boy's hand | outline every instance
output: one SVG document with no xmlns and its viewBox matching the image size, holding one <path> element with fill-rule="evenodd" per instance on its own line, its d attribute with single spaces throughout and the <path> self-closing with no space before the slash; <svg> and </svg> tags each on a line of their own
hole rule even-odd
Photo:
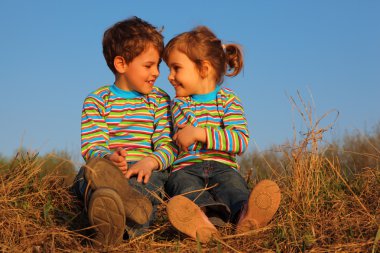
<svg viewBox="0 0 380 253">
<path fill-rule="evenodd" d="M 140 182 L 148 183 L 152 173 L 152 171 L 158 169 L 159 165 L 157 161 L 154 158 L 150 157 L 145 157 L 130 168 L 128 170 L 125 176 L 129 179 L 132 176 L 137 175 L 137 182 L 142 183 Z"/>
<path fill-rule="evenodd" d="M 126 161 L 127 152 L 123 149 L 122 148 L 118 148 L 117 150 L 110 155 L 109 154 L 106 158 L 113 162 L 123 173 L 124 175 L 126 174 L 128 169 L 128 165 Z"/>
<path fill-rule="evenodd" d="M 204 143 L 206 142 L 206 136 L 205 129 L 199 127 L 195 127 L 189 124 L 187 125 L 178 125 L 179 130 L 174 134 L 173 139 L 179 148 L 184 151 L 188 151 L 188 147 L 193 144 L 197 141 Z"/>
</svg>

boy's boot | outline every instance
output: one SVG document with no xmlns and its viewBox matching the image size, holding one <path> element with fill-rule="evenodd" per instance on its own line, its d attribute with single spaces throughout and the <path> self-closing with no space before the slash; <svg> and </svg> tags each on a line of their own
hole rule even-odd
<svg viewBox="0 0 380 253">
<path fill-rule="evenodd" d="M 178 195 L 169 200 L 167 207 L 167 211 L 169 220 L 174 227 L 181 232 L 187 235 L 196 240 L 198 240 L 203 243 L 206 243 L 210 241 L 214 238 L 220 237 L 219 233 L 216 228 L 209 220 L 205 214 L 200 208 L 200 207 L 186 197 Z"/>
<path fill-rule="evenodd" d="M 93 226 L 96 233 L 95 239 L 96 243 L 101 245 L 106 246 L 117 245 L 122 241 L 125 228 L 125 222 L 126 218 L 122 200 L 118 194 L 113 190 L 109 188 L 99 188 L 91 194 L 88 206 L 88 216 L 90 224 Z"/>
<path fill-rule="evenodd" d="M 95 191 L 101 188 L 109 188 L 114 190 L 121 198 L 126 218 L 127 219 L 138 224 L 144 224 L 148 221 L 153 209 L 151 201 L 145 196 L 136 190 L 129 184 L 128 180 L 116 166 L 109 160 L 101 158 L 92 158 L 84 167 L 84 174 L 90 188 Z"/>
<path fill-rule="evenodd" d="M 281 196 L 280 190 L 277 184 L 270 180 L 261 180 L 255 187 L 250 194 L 248 201 L 244 206 L 240 214 L 237 224 L 237 232 L 244 232 L 258 228 L 266 226 L 273 217 L 279 207 Z"/>
</svg>

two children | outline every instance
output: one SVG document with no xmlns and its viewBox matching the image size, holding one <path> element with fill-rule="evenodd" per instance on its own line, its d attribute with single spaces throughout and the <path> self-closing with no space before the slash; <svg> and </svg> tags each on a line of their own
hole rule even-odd
<svg viewBox="0 0 380 253">
<path fill-rule="evenodd" d="M 172 112 L 175 129 L 173 139 L 169 96 L 162 90 L 153 85 L 159 74 L 158 66 L 164 49 L 162 35 L 155 27 L 136 17 L 117 23 L 106 31 L 103 38 L 103 54 L 109 67 L 115 76 L 115 84 L 98 88 L 84 100 L 82 115 L 82 155 L 86 162 L 77 175 L 73 188 L 77 196 L 83 201 L 90 223 L 96 230 L 95 241 L 103 245 L 115 245 L 122 240 L 125 228 L 133 235 L 134 229 L 148 226 L 154 217 L 154 208 L 159 202 L 152 196 L 153 191 L 160 195 L 166 182 L 166 192 L 171 196 L 167 209 L 170 222 L 181 232 L 206 242 L 219 233 L 211 221 L 219 219 L 237 224 L 238 231 L 242 231 L 266 225 L 277 210 L 280 200 L 279 188 L 274 182 L 267 180 L 260 182 L 251 193 L 237 170 L 236 155 L 243 153 L 248 144 L 248 129 L 241 102 L 231 90 L 219 87 L 229 66 L 233 71 L 226 75 L 235 76 L 240 72 L 243 63 L 241 50 L 235 44 L 224 45 L 207 27 L 201 27 L 174 37 L 166 47 L 163 57 L 170 69 L 169 80 L 176 90 L 176 97 L 173 102 Z M 171 166 L 172 170 L 169 177 L 166 169 Z M 177 158 L 177 146 L 180 151 Z"/>
</svg>

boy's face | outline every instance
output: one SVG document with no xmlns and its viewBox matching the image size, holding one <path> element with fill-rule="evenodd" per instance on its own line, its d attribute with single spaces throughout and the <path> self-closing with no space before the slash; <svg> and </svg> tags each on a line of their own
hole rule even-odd
<svg viewBox="0 0 380 253">
<path fill-rule="evenodd" d="M 176 49 L 173 49 L 168 58 L 167 62 L 170 72 L 168 79 L 173 86 L 176 92 L 176 97 L 181 97 L 188 96 L 196 94 L 202 94 L 202 83 L 203 79 L 201 77 L 198 69 L 195 63 L 187 57 L 187 55 Z"/>
<path fill-rule="evenodd" d="M 124 73 L 120 73 L 121 78 L 119 78 L 120 82 L 116 84 L 122 89 L 130 91 L 136 91 L 142 94 L 148 94 L 152 91 L 154 84 L 156 80 L 159 75 L 159 71 L 158 66 L 159 66 L 160 58 L 158 50 L 152 46 L 148 46 L 142 53 L 133 59 L 130 63 L 126 64 Z"/>
</svg>

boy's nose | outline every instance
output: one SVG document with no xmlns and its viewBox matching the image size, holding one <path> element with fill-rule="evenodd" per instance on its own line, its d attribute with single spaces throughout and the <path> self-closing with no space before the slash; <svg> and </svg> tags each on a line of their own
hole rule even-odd
<svg viewBox="0 0 380 253">
<path fill-rule="evenodd" d="M 158 67 L 154 68 L 154 70 L 152 71 L 152 75 L 157 77 L 158 75 L 159 77 L 160 71 L 159 73 L 159 68 Z"/>
</svg>

